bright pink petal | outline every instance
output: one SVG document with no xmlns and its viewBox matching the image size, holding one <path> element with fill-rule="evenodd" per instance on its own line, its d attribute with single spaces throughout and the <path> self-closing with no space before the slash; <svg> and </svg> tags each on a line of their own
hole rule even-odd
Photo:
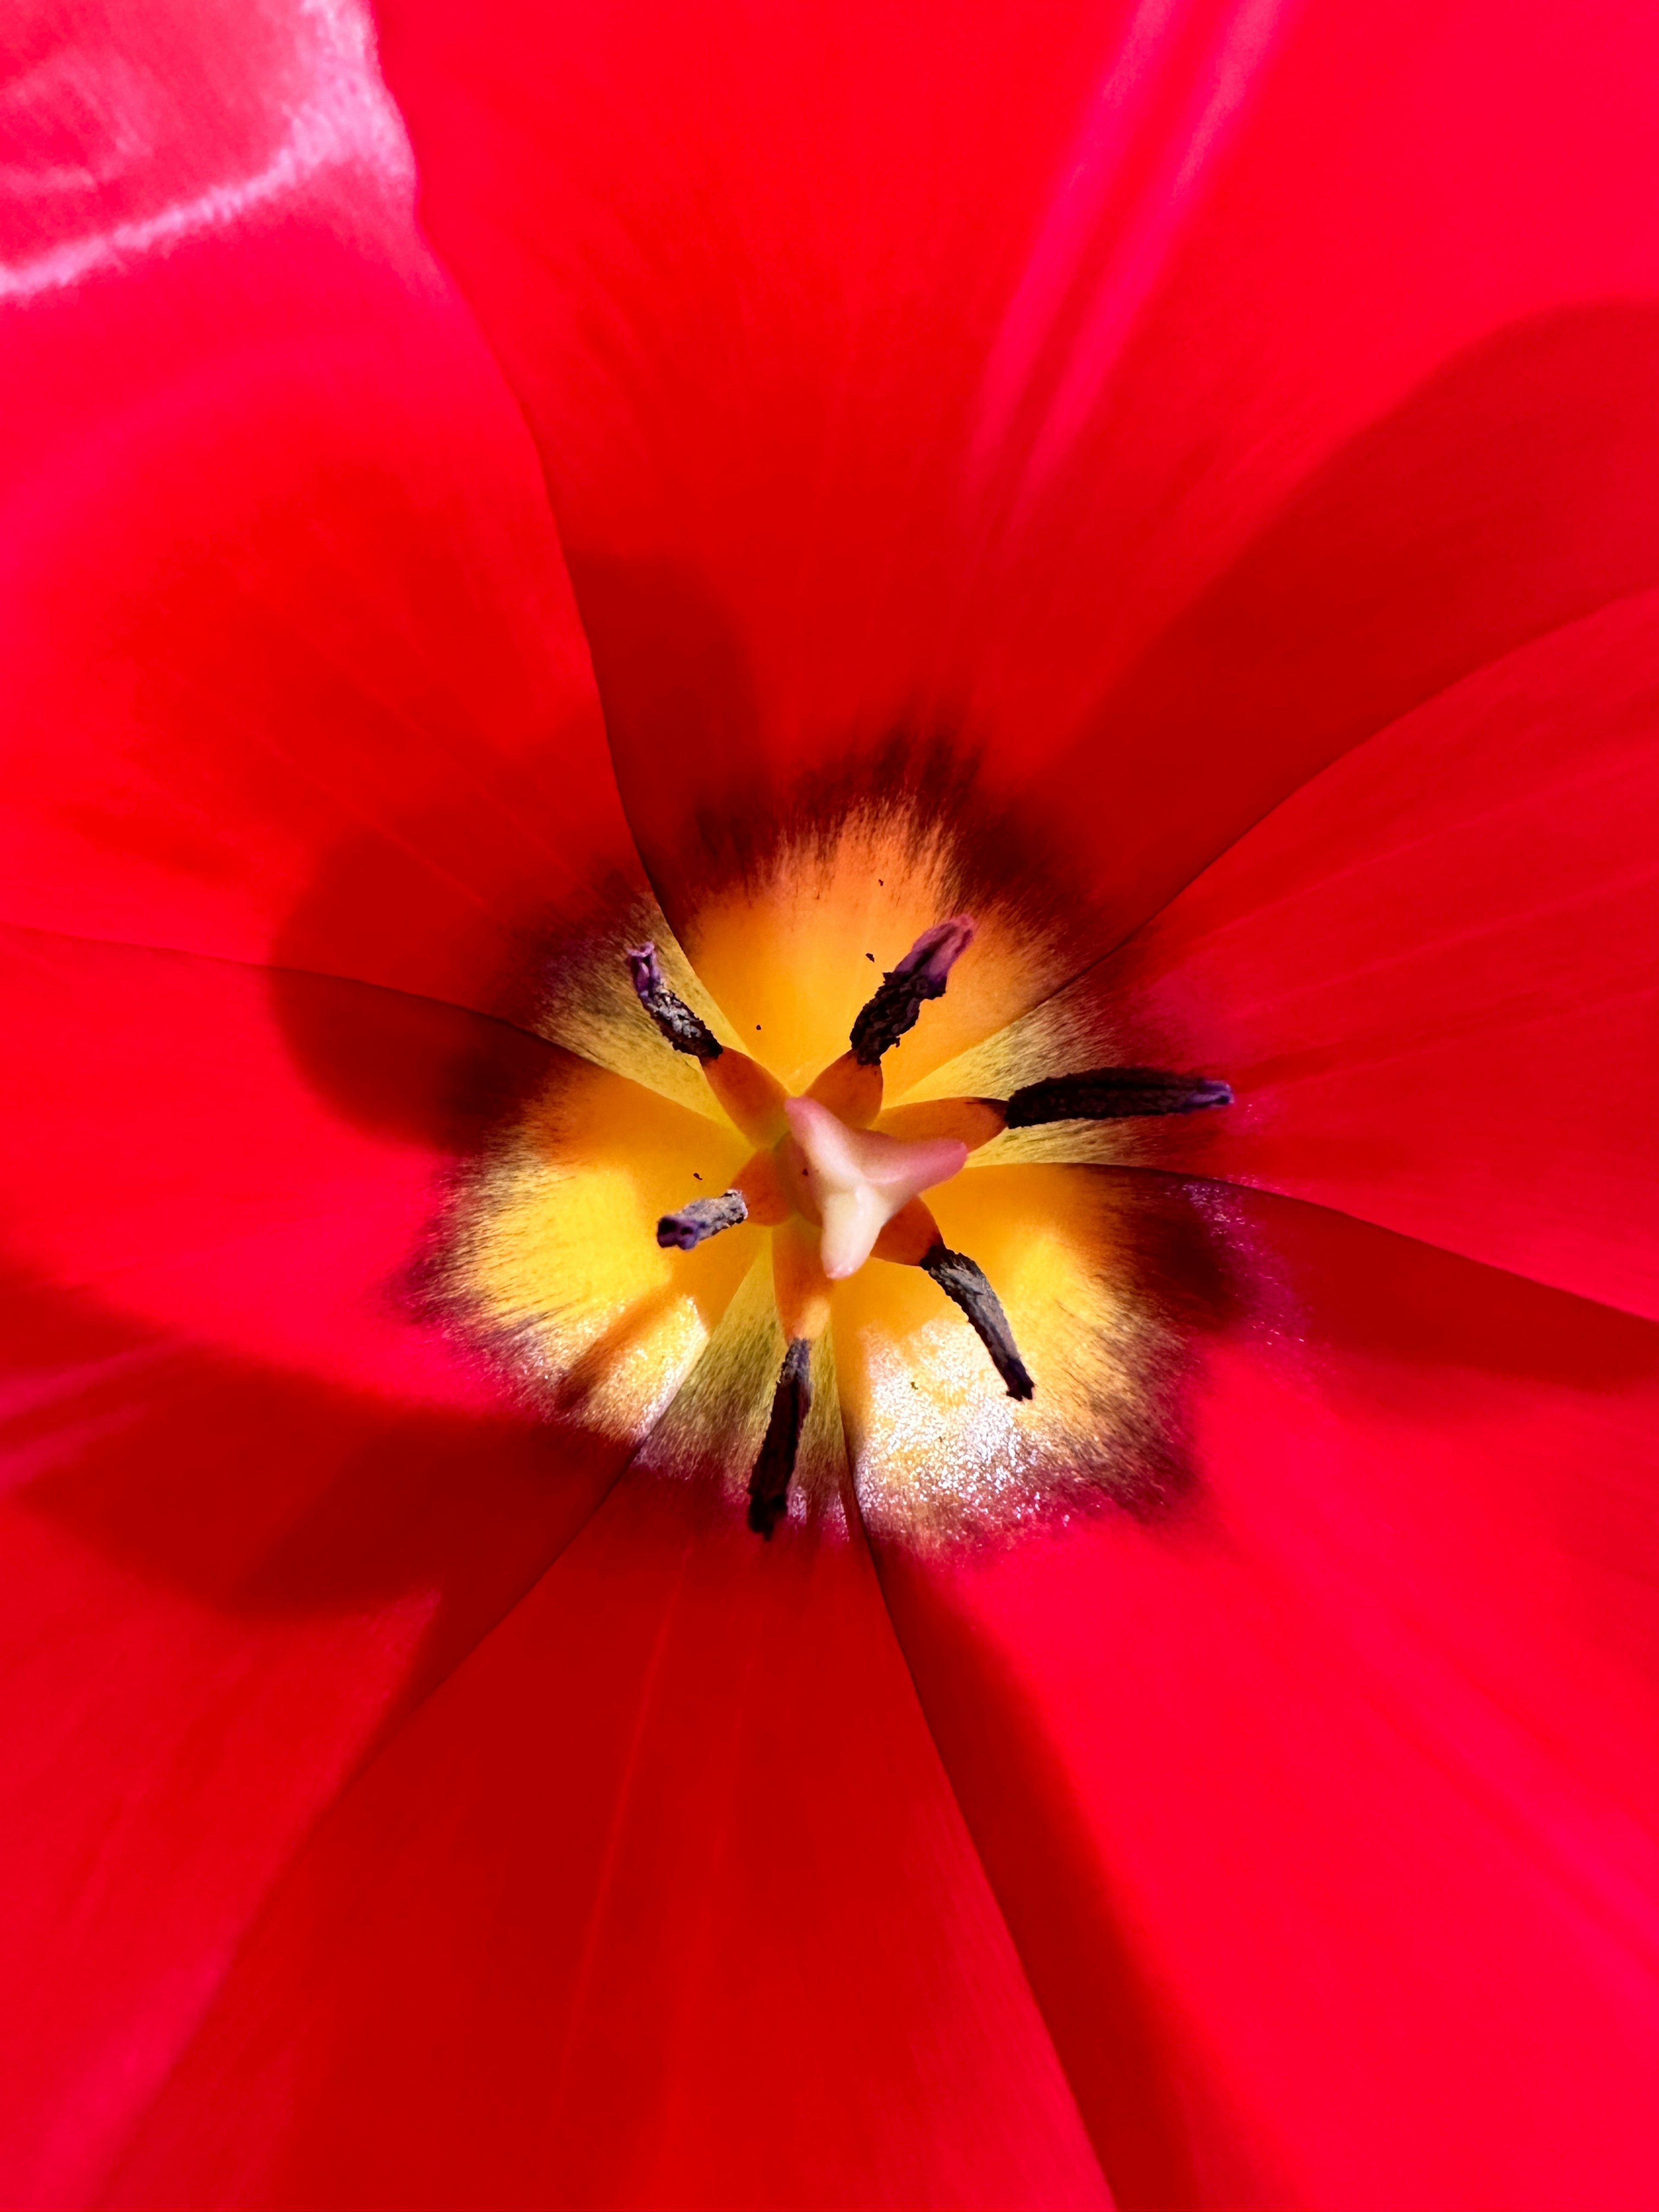
<svg viewBox="0 0 1659 2212">
<path fill-rule="evenodd" d="M 1644 594 L 1515 654 L 1354 750 L 1263 821 L 1070 998 L 1109 1058 L 1209 1069 L 1233 1083 L 1238 1103 L 1226 1112 L 1136 1128 L 1136 1157 L 1271 1186 L 1635 1310 L 1659 1315 L 1659 1182 L 1653 1174 L 1652 1100 L 1659 1090 L 1659 869 L 1652 828 L 1659 814 L 1659 595 Z"/>
<path fill-rule="evenodd" d="M 331 2205 L 1097 2205 L 1108 2201 L 1066 2087 L 927 1739 L 862 1549 L 785 1534 L 769 1548 L 683 1485 L 629 1481 L 522 1606 L 403 1734 L 317 1833 L 145 2128 L 106 2201 Z"/>
<path fill-rule="evenodd" d="M 1271 1273 L 1257 1330 L 1222 1346 L 1197 1412 L 1200 1488 L 1188 1506 L 1145 1525 L 1116 1515 L 978 1559 L 933 1567 L 894 1555 L 881 1571 L 923 1704 L 1120 2203 L 1144 2206 L 1643 2208 L 1659 2192 L 1647 2083 L 1659 2017 L 1659 1647 L 1654 1631 L 1659 1336 L 1652 1326 L 1295 1202 L 1252 1194 L 1235 1209 L 1236 1240 Z"/>
<path fill-rule="evenodd" d="M 694 808 L 743 803 L 766 781 L 902 729 L 985 748 L 999 793 L 1018 788 L 1100 902 L 1103 933 L 1139 921 L 1285 792 L 1358 738 L 1498 653 L 1656 577 L 1655 290 L 1659 288 L 1659 174 L 1651 160 L 1655 17 L 1638 3 L 1516 11 L 1488 0 L 1367 11 L 1333 0 L 1177 0 L 1051 8 L 814 5 L 757 16 L 748 9 L 386 1 L 385 57 L 418 149 L 425 216 L 523 398 L 543 453 L 595 656 L 627 806 L 672 908 L 695 889 Z"/>
<path fill-rule="evenodd" d="M 0 273 L 0 565 L 9 747 L 0 832 L 6 914 L 26 922 L 349 974 L 496 1010 L 526 1004 L 536 934 L 585 907 L 599 881 L 638 875 L 617 805 L 591 678 L 532 446 L 473 328 L 420 243 L 409 211 L 407 149 L 362 46 L 365 26 L 345 7 L 258 15 L 230 8 L 42 27 L 11 95 L 28 125 L 0 188 L 40 227 Z M 52 146 L 95 125 L 111 143 L 82 165 L 114 164 L 107 190 L 54 188 Z"/>
<path fill-rule="evenodd" d="M 18 0 L 4 26 L 3 162 L 0 164 L 0 298 L 41 298 L 240 219 L 355 208 L 362 235 L 404 236 L 411 163 L 400 125 L 375 75 L 368 19 L 353 0 L 246 8 L 235 0 L 150 0 L 143 11 Z"/>
</svg>

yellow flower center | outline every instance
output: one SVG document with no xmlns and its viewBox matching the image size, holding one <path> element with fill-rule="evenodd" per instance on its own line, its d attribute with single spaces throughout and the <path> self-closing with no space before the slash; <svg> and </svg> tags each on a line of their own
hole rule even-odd
<svg viewBox="0 0 1659 2212">
<path fill-rule="evenodd" d="M 1135 1215 L 1146 1195 L 1110 1176 L 1109 1163 L 1136 1157 L 1113 1122 L 1227 1103 L 1225 1085 L 1151 1069 L 1074 1068 L 1079 1029 L 1032 1000 L 1033 937 L 1026 911 L 995 903 L 980 930 L 963 915 L 916 929 L 950 876 L 854 836 L 715 902 L 697 921 L 695 969 L 654 911 L 635 934 L 595 938 L 560 954 L 544 1032 L 567 1048 L 514 1134 L 475 1170 L 452 1228 L 443 1287 L 452 1307 L 544 1398 L 552 1412 L 635 1447 L 644 1466 L 747 1487 L 750 1525 L 767 1535 L 785 1515 L 838 1514 L 854 1484 L 866 1520 L 924 1543 L 1042 1516 L 1079 1496 L 1158 1491 L 1157 1407 L 1170 1338 L 1157 1298 L 1136 1289 L 1147 1239 Z M 885 1103 L 883 1062 L 902 1073 L 903 1096 Z M 838 1031 L 850 1048 L 823 1066 Z"/>
</svg>

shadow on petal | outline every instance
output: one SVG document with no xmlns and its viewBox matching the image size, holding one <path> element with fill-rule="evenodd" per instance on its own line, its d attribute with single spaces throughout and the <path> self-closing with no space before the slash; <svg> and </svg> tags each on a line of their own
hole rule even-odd
<svg viewBox="0 0 1659 2212">
<path fill-rule="evenodd" d="M 1659 541 L 1650 524 L 1659 497 L 1659 302 L 1633 300 L 1584 302 L 1528 317 L 1470 347 L 1317 468 L 1276 520 L 1166 633 L 1104 702 L 1090 727 L 1050 772 L 1056 832 L 1092 878 L 1117 936 L 1135 927 L 1279 800 L 1349 748 L 1463 676 L 1542 632 L 1659 580 Z"/>
</svg>

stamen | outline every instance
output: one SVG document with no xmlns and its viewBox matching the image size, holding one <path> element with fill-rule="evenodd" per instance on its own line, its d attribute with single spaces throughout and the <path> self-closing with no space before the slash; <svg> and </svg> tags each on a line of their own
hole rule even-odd
<svg viewBox="0 0 1659 2212">
<path fill-rule="evenodd" d="M 802 1433 L 811 1401 L 811 1343 L 802 1337 L 789 1341 L 776 1386 L 769 1425 L 749 1483 L 748 1526 L 769 1541 L 775 1523 L 787 1510 L 787 1492 L 795 1468 Z"/>
<path fill-rule="evenodd" d="M 884 979 L 855 1019 L 849 1036 L 854 1056 L 860 1065 L 873 1066 L 916 1023 L 922 1002 L 944 995 L 951 968 L 972 941 L 975 927 L 970 917 L 964 915 L 946 920 L 925 932 Z"/>
<path fill-rule="evenodd" d="M 1101 1120 L 1188 1113 L 1230 1105 L 1234 1100 L 1231 1086 L 1223 1080 L 1154 1068 L 1129 1066 L 1103 1068 L 1042 1080 L 1016 1091 L 1005 1105 L 1006 1125 L 1013 1129 L 1069 1120 Z"/>
<path fill-rule="evenodd" d="M 637 948 L 624 948 L 635 988 L 643 1007 L 667 1042 L 677 1050 L 691 1055 L 706 1063 L 719 1058 L 724 1048 L 694 1011 L 666 985 L 653 943 L 647 943 Z"/>
<path fill-rule="evenodd" d="M 919 1264 L 960 1309 L 981 1339 L 1011 1397 L 1026 1401 L 1034 1395 L 1034 1383 L 1017 1349 L 1005 1311 L 993 1287 L 975 1261 L 939 1243 L 922 1257 Z"/>
<path fill-rule="evenodd" d="M 748 1207 L 742 1192 L 732 1188 L 718 1196 L 694 1200 L 676 1212 L 660 1217 L 655 1235 L 659 1247 L 690 1251 L 720 1231 L 742 1224 L 748 1217 Z"/>
</svg>

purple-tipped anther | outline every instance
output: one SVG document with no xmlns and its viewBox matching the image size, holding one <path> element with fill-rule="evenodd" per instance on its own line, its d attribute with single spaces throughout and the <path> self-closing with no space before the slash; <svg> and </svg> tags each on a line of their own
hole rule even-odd
<svg viewBox="0 0 1659 2212">
<path fill-rule="evenodd" d="M 931 986 L 927 996 L 942 995 L 951 968 L 972 942 L 976 928 L 971 916 L 959 915 L 940 922 L 922 933 L 890 975 L 923 979 Z"/>
<path fill-rule="evenodd" d="M 643 1003 L 647 1001 L 649 994 L 662 988 L 663 978 L 654 944 L 647 942 L 641 946 L 624 948 L 624 957 L 629 963 L 635 989 Z"/>
<path fill-rule="evenodd" d="M 1015 1091 L 1003 1107 L 1007 1127 L 1020 1128 L 1071 1120 L 1104 1121 L 1144 1116 L 1182 1115 L 1231 1105 L 1233 1091 L 1224 1079 L 1135 1066 L 1096 1069 L 1041 1080 Z"/>
<path fill-rule="evenodd" d="M 861 1012 L 853 1027 L 849 1039 L 856 1061 L 872 1066 L 915 1024 L 923 1001 L 943 995 L 951 969 L 974 939 L 975 925 L 970 916 L 959 915 L 939 923 L 922 933 L 892 970 L 885 972 L 883 981 Z"/>
<path fill-rule="evenodd" d="M 747 1205 L 741 1193 L 733 1188 L 717 1196 L 693 1200 L 674 1213 L 660 1217 L 656 1229 L 659 1247 L 690 1251 L 723 1230 L 740 1224 L 747 1218 Z"/>
<path fill-rule="evenodd" d="M 698 1016 L 665 983 L 654 945 L 648 942 L 638 947 L 623 948 L 634 987 L 641 1006 L 662 1035 L 673 1048 L 706 1062 L 719 1057 L 723 1048 Z"/>
</svg>

